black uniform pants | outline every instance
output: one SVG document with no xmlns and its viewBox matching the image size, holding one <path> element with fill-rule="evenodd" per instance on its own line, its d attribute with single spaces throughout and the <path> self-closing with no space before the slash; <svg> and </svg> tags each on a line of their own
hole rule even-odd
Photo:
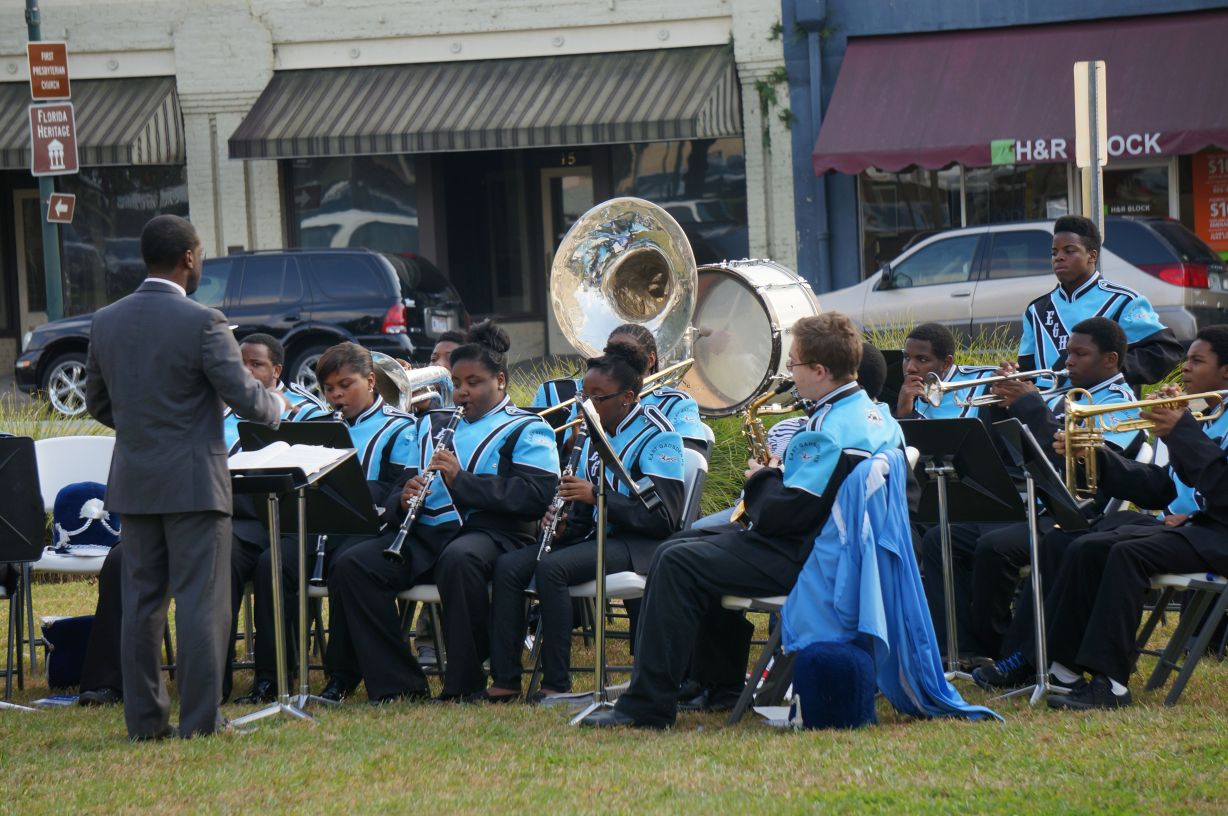
<svg viewBox="0 0 1228 816">
<path fill-rule="evenodd" d="M 1049 657 L 1066 666 L 1105 675 L 1123 684 L 1127 683 L 1133 660 L 1135 639 L 1151 577 L 1156 574 L 1198 572 L 1213 569 L 1209 561 L 1181 533 L 1152 525 L 1129 525 L 1114 531 L 1088 534 L 1071 543 L 1045 604 Z"/>
<path fill-rule="evenodd" d="M 427 689 L 427 679 L 402 633 L 396 598 L 397 594 L 416 585 L 409 560 L 398 562 L 385 558 L 383 552 L 395 537 L 395 533 L 360 542 L 346 548 L 335 557 L 329 580 L 330 635 L 325 662 L 330 679 L 345 687 L 353 687 L 364 681 L 371 700 Z M 419 577 L 424 584 L 430 581 L 429 575 Z"/>
<path fill-rule="evenodd" d="M 592 580 L 596 577 L 596 541 L 585 541 L 550 552 L 537 562 L 537 548 L 528 547 L 503 555 L 495 562 L 491 606 L 492 615 L 490 651 L 493 682 L 502 688 L 519 689 L 523 670 L 521 658 L 526 624 L 526 602 L 525 589 L 533 578 L 540 606 L 541 630 L 542 687 L 565 693 L 571 689 L 569 669 L 573 620 L 573 606 L 568 587 Z M 625 543 L 611 537 L 606 542 L 606 574 L 632 570 L 630 553 Z"/>
<path fill-rule="evenodd" d="M 98 578 L 98 598 L 93 625 L 82 665 L 80 688 L 82 692 L 108 688 L 121 693 L 123 688 L 120 652 L 122 629 L 122 544 L 116 544 L 104 559 Z"/>
<path fill-rule="evenodd" d="M 768 550 L 751 531 L 667 540 L 657 551 L 649 571 L 638 632 L 635 666 L 628 690 L 618 699 L 616 709 L 643 724 L 667 726 L 675 721 L 678 690 L 699 639 L 718 638 L 713 644 L 724 643 L 727 651 L 749 652 L 746 644 L 728 642 L 739 638 L 719 639 L 736 617 L 720 607 L 721 595 L 768 596 L 786 594 L 794 584 L 805 560 L 790 561 Z M 719 686 L 724 678 L 707 677 L 701 679 Z M 737 670 L 740 678 L 745 675 L 745 663 Z M 716 661 L 712 665 L 729 665 L 729 661 Z"/>
</svg>

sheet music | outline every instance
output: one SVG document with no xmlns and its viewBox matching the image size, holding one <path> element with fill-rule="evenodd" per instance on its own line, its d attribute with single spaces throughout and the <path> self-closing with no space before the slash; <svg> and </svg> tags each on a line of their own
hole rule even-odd
<svg viewBox="0 0 1228 816">
<path fill-rule="evenodd" d="M 229 457 L 228 466 L 230 470 L 249 470 L 295 468 L 301 469 L 305 475 L 311 475 L 344 458 L 351 451 L 312 445 L 290 445 L 283 441 L 276 441 L 259 450 L 238 452 Z"/>
</svg>

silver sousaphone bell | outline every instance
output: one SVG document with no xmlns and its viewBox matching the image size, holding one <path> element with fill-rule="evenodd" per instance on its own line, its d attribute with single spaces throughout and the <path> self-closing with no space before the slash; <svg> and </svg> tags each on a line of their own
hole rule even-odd
<svg viewBox="0 0 1228 816">
<path fill-rule="evenodd" d="M 386 354 L 372 351 L 371 354 L 377 390 L 386 403 L 406 413 L 412 413 L 415 409 L 452 407 L 453 386 L 450 371 L 444 366 L 431 366 L 408 370 L 394 358 Z"/>
</svg>

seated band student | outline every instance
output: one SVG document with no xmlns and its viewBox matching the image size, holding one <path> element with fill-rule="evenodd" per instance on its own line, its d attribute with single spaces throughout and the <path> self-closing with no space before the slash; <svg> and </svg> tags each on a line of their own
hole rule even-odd
<svg viewBox="0 0 1228 816">
<path fill-rule="evenodd" d="M 370 351 L 352 342 L 343 342 L 327 349 L 316 364 L 316 374 L 331 412 L 315 417 L 313 421 L 333 421 L 338 417 L 346 426 L 368 484 L 372 500 L 376 507 L 392 506 L 407 475 L 406 468 L 416 454 L 416 422 L 413 417 L 385 403 L 376 388 Z M 256 632 L 255 677 L 251 693 L 235 702 L 269 702 L 276 694 L 276 656 L 273 629 L 271 554 L 267 546 L 259 555 L 253 580 Z M 296 676 L 299 563 L 297 536 L 285 536 L 281 543 L 283 611 L 288 676 Z M 327 536 L 324 543 L 324 573 L 326 577 L 338 553 L 360 539 L 353 536 Z M 317 538 L 308 538 L 306 570 L 314 571 L 317 554 Z"/>
<path fill-rule="evenodd" d="M 1216 483 L 1187 478 L 1197 470 L 1198 454 L 1214 458 L 1212 449 L 1199 441 L 1196 451 L 1182 448 L 1190 424 L 1182 419 L 1176 433 L 1161 436 L 1157 425 L 1158 447 L 1168 447 L 1168 466 L 1137 463 L 1108 447 L 1097 450 L 1100 483 L 1112 495 L 1124 497 L 1143 508 L 1164 507 L 1163 517 L 1127 510 L 1107 515 L 1088 531 L 1074 532 L 1055 530 L 1046 535 L 1042 548 L 1046 593 L 1046 624 L 1051 628 L 1049 655 L 1057 664 L 1050 667 L 1056 683 L 1074 685 L 1081 677 L 1067 667 L 1081 665 L 1079 656 L 1084 643 L 1093 655 L 1097 650 L 1084 635 L 1097 586 L 1092 573 L 1082 574 L 1075 569 L 1091 567 L 1096 577 L 1102 573 L 1110 547 L 1118 540 L 1127 541 L 1174 529 L 1197 551 L 1206 554 L 1205 540 L 1224 533 L 1225 513 L 1216 514 L 1205 490 Z M 1030 682 L 1035 677 L 1032 609 L 1029 596 L 1020 606 L 1003 642 L 1004 659 L 974 672 L 974 680 L 986 688 L 1011 688 Z M 1228 324 L 1202 328 L 1191 345 L 1181 373 L 1186 393 L 1193 394 L 1228 390 Z M 1228 413 L 1211 422 L 1201 423 L 1201 432 L 1228 457 Z M 1117 681 L 1116 691 L 1123 689 L 1126 678 L 1101 670 Z M 1119 643 L 1133 644 L 1132 634 L 1122 642 L 1119 631 L 1114 633 Z M 1064 451 L 1065 440 L 1060 435 L 1054 446 Z M 1186 546 L 1174 540 L 1173 546 L 1180 551 Z M 1220 559 L 1217 574 L 1227 566 Z M 1175 568 L 1155 572 L 1183 572 Z M 1105 666 L 1120 673 L 1120 666 Z"/>
<path fill-rule="evenodd" d="M 1031 302 L 1022 315 L 1022 335 L 1018 352 L 1019 370 L 1050 369 L 1056 371 L 1064 368 L 1066 344 L 1075 324 L 1092 317 L 1105 317 L 1119 324 L 1126 333 L 1128 349 L 1121 363 L 1126 381 L 1133 387 L 1160 381 L 1176 367 L 1183 357 L 1183 349 L 1171 330 L 1164 326 L 1147 298 L 1131 289 L 1103 278 L 1097 270 L 1102 241 L 1099 229 L 1089 218 L 1071 215 L 1055 220 L 1052 247 L 1052 267 L 1058 284 L 1054 289 Z M 1041 387 L 1052 385 L 1052 381 L 1041 380 Z"/>
<path fill-rule="evenodd" d="M 562 476 L 558 496 L 570 504 L 570 510 L 559 526 L 551 552 L 539 556 L 539 548 L 527 547 L 501 556 L 495 565 L 492 594 L 491 669 L 493 684 L 484 694 L 490 702 L 505 702 L 519 698 L 522 670 L 521 656 L 526 622 L 525 590 L 532 578 L 540 604 L 543 678 L 540 698 L 570 692 L 569 661 L 573 606 L 568 587 L 594 579 L 596 572 L 596 479 L 600 461 L 595 448 L 587 440 L 579 455 L 577 474 Z M 590 359 L 581 394 L 592 401 L 611 444 L 634 482 L 649 479 L 660 503 L 650 512 L 612 470 L 606 470 L 608 531 L 605 546 L 606 572 L 646 572 L 657 546 L 679 528 L 684 498 L 684 457 L 681 437 L 655 407 L 640 404 L 639 397 L 646 362 L 644 352 L 636 343 L 610 342 L 602 357 Z"/>
<path fill-rule="evenodd" d="M 749 529 L 731 525 L 682 533 L 659 547 L 649 571 L 637 639 L 636 660 L 630 684 L 613 709 L 590 714 L 582 723 L 593 726 L 633 725 L 662 728 L 674 723 L 679 687 L 699 638 L 729 653 L 725 677 L 701 677 L 696 680 L 740 684 L 745 675 L 750 633 L 743 631 L 731 637 L 729 630 L 744 621 L 731 619 L 719 605 L 722 594 L 765 596 L 785 594 L 793 585 L 832 506 L 839 486 L 859 461 L 878 452 L 903 446 L 902 434 L 896 421 L 885 417 L 854 381 L 862 351 L 862 341 L 851 321 L 841 313 L 829 312 L 797 321 L 787 364 L 801 396 L 815 402 L 805 430 L 792 437 L 781 467 L 750 461 L 745 489 Z"/>
<path fill-rule="evenodd" d="M 884 355 L 874 344 L 867 341 L 863 343 L 862 360 L 858 368 L 857 381 L 859 385 L 885 416 L 891 417 L 891 408 L 878 400 L 887 378 L 887 364 Z M 772 458 L 783 459 L 784 452 L 793 436 L 805 427 L 809 415 L 804 413 L 800 416 L 787 418 L 775 423 L 767 431 L 767 445 Z M 732 506 L 697 519 L 691 526 L 693 530 L 729 523 L 734 510 Z M 801 410 L 806 411 L 808 406 L 804 400 L 800 403 Z"/>
<path fill-rule="evenodd" d="M 89 706 L 122 702 L 122 677 L 120 667 L 120 636 L 122 621 L 120 582 L 123 549 L 121 540 L 105 557 L 98 578 L 98 602 L 82 669 L 79 704 Z M 292 421 L 320 414 L 323 408 L 317 399 L 295 387 L 283 388 L 279 381 L 284 360 L 284 350 L 280 342 L 266 334 L 251 334 L 239 343 L 242 361 L 254 378 L 267 388 L 281 391 L 292 406 L 282 412 L 282 421 Z M 233 498 L 231 565 L 232 613 L 236 619 L 246 584 L 260 552 L 267 548 L 267 522 L 261 518 L 250 496 L 236 494 Z M 239 417 L 228 408 L 223 413 L 223 437 L 229 453 L 239 450 L 238 429 Z M 231 678 L 229 668 L 224 676 L 223 699 L 229 696 Z M 231 639 L 229 666 L 233 661 L 234 646 Z"/>
<path fill-rule="evenodd" d="M 961 652 L 994 658 L 1001 657 L 1001 641 L 1011 619 L 1011 607 L 1021 568 L 1029 563 L 1030 551 L 1026 523 L 951 524 L 951 536 L 957 625 Z M 1087 389 L 1094 404 L 1125 403 L 1137 399 L 1119 370 L 1127 345 L 1121 327 L 1105 318 L 1091 318 L 1075 325 L 1069 335 L 1066 362 L 1072 387 Z M 1043 394 L 1032 380 L 1011 380 L 994 385 L 991 392 L 1003 400 L 992 412 L 1019 419 L 1046 448 L 1063 424 L 1067 402 L 1065 389 Z M 946 644 L 946 624 L 940 530 L 936 525 L 924 535 L 921 551 L 923 583 L 939 643 Z M 1144 440 L 1143 432 L 1108 433 L 1105 440 L 1133 457 Z M 1099 513 L 1111 497 L 1102 489 L 1097 496 L 1093 511 Z M 1039 518 L 1042 535 L 1053 527 L 1053 519 L 1046 513 Z M 1107 415 L 1109 420 L 1133 417 L 1137 410 Z M 1059 473 L 1063 471 L 1064 460 L 1055 455 L 1051 458 Z M 1001 373 L 1009 373 L 1014 367 L 1006 363 Z"/>
<path fill-rule="evenodd" d="M 441 700 L 456 701 L 486 689 L 483 662 L 488 656 L 490 606 L 488 584 L 497 557 L 533 543 L 536 526 L 553 497 L 560 474 L 552 427 L 535 414 L 516 408 L 506 396 L 508 333 L 488 321 L 472 328 L 465 344 L 452 351 L 453 400 L 465 415 L 456 425 L 451 448 L 435 446 L 430 415 L 419 420 L 418 445 L 399 503 L 391 503 L 390 520 L 399 525 L 410 499 L 423 491 L 428 471 L 437 473 L 402 549 L 403 562 L 390 561 L 383 554 L 397 531 L 358 544 L 338 556 L 329 581 L 331 632 L 325 661 L 330 680 L 321 696 L 340 701 L 365 682 L 368 700 L 375 703 L 429 697 L 426 677 L 402 635 L 395 594 L 416 584 L 431 581 L 438 585 L 443 609 L 443 628 L 448 658 Z"/>
<path fill-rule="evenodd" d="M 697 403 L 689 394 L 677 388 L 659 385 L 641 399 L 642 404 L 655 407 L 667 418 L 684 440 L 685 446 L 699 451 L 707 457 L 709 445 L 707 433 L 701 419 Z M 642 325 L 633 323 L 625 323 L 615 328 L 608 336 L 607 343 L 626 342 L 638 344 L 644 352 L 647 362 L 643 374 L 645 378 L 660 371 L 659 355 L 655 338 L 651 331 Z M 538 408 L 551 406 L 570 398 L 581 385 L 580 381 L 567 381 L 553 380 L 540 385 L 534 397 L 533 405 Z M 575 418 L 576 412 L 573 407 L 569 420 Z"/>
<path fill-rule="evenodd" d="M 947 327 L 936 323 L 924 323 L 915 327 L 909 332 L 904 345 L 902 363 L 904 377 L 894 414 L 899 419 L 944 419 L 979 416 L 979 406 L 962 404 L 987 392 L 985 386 L 949 391 L 944 394 L 940 405 L 935 407 L 925 399 L 926 376 L 936 374 L 945 383 L 960 383 L 983 379 L 993 374 L 998 366 L 976 366 L 956 365 L 954 361 L 956 346 L 954 336 Z"/>
</svg>

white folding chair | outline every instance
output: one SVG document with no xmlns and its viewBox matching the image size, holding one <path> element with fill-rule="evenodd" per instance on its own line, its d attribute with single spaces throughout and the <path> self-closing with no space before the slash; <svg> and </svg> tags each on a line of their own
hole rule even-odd
<svg viewBox="0 0 1228 816">
<path fill-rule="evenodd" d="M 1152 588 L 1160 591 L 1160 597 L 1140 631 L 1136 644 L 1139 652 L 1158 656 L 1158 661 L 1144 688 L 1149 691 L 1156 689 L 1163 685 L 1172 671 L 1177 670 L 1178 675 L 1165 700 L 1165 705 L 1172 706 L 1177 702 L 1199 661 L 1205 652 L 1218 625 L 1228 611 L 1228 578 L 1204 573 L 1187 574 L 1163 574 L 1152 577 Z M 1169 603 L 1178 592 L 1192 592 L 1176 628 L 1162 652 L 1144 649 Z"/>
<path fill-rule="evenodd" d="M 755 694 L 765 679 L 769 662 L 780 648 L 781 634 L 781 624 L 778 616 L 775 623 L 738 700 L 725 723 L 731 725 L 737 724 L 750 706 Z M 757 598 L 729 595 L 721 597 L 721 605 L 726 609 L 747 612 L 776 613 L 784 606 L 786 595 Z"/>
</svg>

